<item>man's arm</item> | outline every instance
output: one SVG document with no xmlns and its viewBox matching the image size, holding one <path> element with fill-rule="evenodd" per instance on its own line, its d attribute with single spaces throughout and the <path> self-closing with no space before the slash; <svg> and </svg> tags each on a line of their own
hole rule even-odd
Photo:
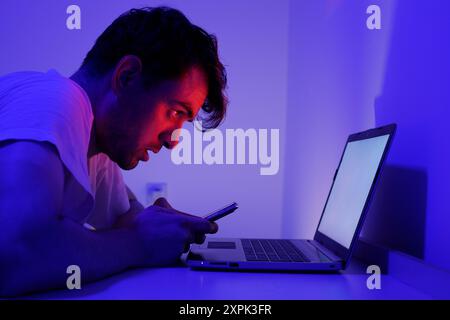
<svg viewBox="0 0 450 320">
<path fill-rule="evenodd" d="M 92 232 L 72 221 L 61 216 L 64 185 L 64 168 L 55 149 L 51 144 L 26 141 L 19 141 L 0 145 L 0 274 L 0 294 L 11 295 L 51 288 L 64 287 L 68 276 L 66 270 L 69 265 L 78 265 L 81 269 L 81 279 L 83 283 L 98 279 L 123 270 L 129 267 L 141 265 L 144 260 L 144 251 L 135 232 L 127 228 L 120 228 L 98 232 Z"/>
<path fill-rule="evenodd" d="M 0 144 L 0 296 L 10 296 L 48 289 L 65 287 L 68 276 L 67 267 L 71 265 L 80 266 L 82 283 L 100 279 L 133 266 L 166 266 L 177 262 L 181 254 L 188 244 L 202 241 L 204 234 L 217 232 L 217 225 L 202 218 L 179 212 L 165 203 L 150 206 L 130 220 L 128 224 L 104 231 L 92 232 L 75 222 L 62 216 L 64 181 L 64 169 L 57 152 L 50 144 L 26 141 L 20 141 Z"/>
<path fill-rule="evenodd" d="M 138 200 L 137 198 L 127 185 L 126 188 L 130 205 L 130 209 L 125 213 L 118 218 L 114 225 L 114 227 L 126 227 L 130 226 L 133 222 L 138 213 L 142 212 L 145 208 L 143 206 Z"/>
</svg>

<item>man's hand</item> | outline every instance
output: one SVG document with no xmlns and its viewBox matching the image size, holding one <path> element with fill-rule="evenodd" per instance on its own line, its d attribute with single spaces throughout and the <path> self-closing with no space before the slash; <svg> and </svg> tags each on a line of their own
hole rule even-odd
<svg viewBox="0 0 450 320">
<path fill-rule="evenodd" d="M 158 266 L 169 265 L 177 262 L 183 252 L 187 252 L 191 243 L 204 243 L 206 233 L 215 233 L 219 230 L 217 224 L 196 216 L 181 212 L 172 208 L 165 198 L 159 198 L 153 205 L 145 209 L 135 216 L 132 222 L 132 229 L 136 231 L 139 239 L 142 243 L 145 252 L 149 255 L 144 258 L 144 264 L 150 266 Z"/>
</svg>

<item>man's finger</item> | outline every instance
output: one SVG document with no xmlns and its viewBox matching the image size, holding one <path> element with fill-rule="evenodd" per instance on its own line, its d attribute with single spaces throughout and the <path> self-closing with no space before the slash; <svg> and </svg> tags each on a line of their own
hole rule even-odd
<svg viewBox="0 0 450 320">
<path fill-rule="evenodd" d="M 196 217 L 196 216 L 174 209 L 167 200 L 167 199 L 163 197 L 159 197 L 154 203 L 154 205 L 167 209 L 169 209 L 175 213 L 181 214 L 184 215 L 191 217 Z"/>
<path fill-rule="evenodd" d="M 182 217 L 187 220 L 188 225 L 192 232 L 197 233 L 216 233 L 218 230 L 218 226 L 215 222 L 211 222 L 205 219 L 199 217 L 191 216 L 186 216 Z"/>
<path fill-rule="evenodd" d="M 167 209 L 168 209 L 167 212 L 171 212 L 179 214 L 189 219 L 193 219 L 195 221 L 202 221 L 203 226 L 197 227 L 200 228 L 201 232 L 208 233 L 215 233 L 218 231 L 218 227 L 216 223 L 212 222 L 208 224 L 204 222 L 210 222 L 204 219 L 204 218 L 187 213 L 174 209 L 169 203 L 166 198 L 162 197 L 159 197 L 154 203 L 154 205 Z M 194 226 L 195 230 L 198 228 Z M 204 231 L 201 230 L 206 230 Z"/>
<path fill-rule="evenodd" d="M 195 243 L 198 244 L 202 244 L 204 243 L 206 239 L 206 235 L 204 234 L 197 234 L 195 237 Z"/>
<path fill-rule="evenodd" d="M 175 213 L 185 216 L 193 218 L 201 218 L 201 217 L 194 215 L 175 209 L 172 207 L 170 205 L 167 201 L 166 199 L 162 198 L 160 199 L 164 199 L 160 201 L 165 201 L 169 207 L 164 207 L 168 209 L 169 209 Z"/>
<path fill-rule="evenodd" d="M 191 244 L 195 242 L 196 238 L 196 236 L 192 233 L 194 232 L 188 231 L 188 235 L 186 239 L 186 241 L 184 247 L 183 253 L 185 253 L 189 251 L 190 247 Z"/>
</svg>

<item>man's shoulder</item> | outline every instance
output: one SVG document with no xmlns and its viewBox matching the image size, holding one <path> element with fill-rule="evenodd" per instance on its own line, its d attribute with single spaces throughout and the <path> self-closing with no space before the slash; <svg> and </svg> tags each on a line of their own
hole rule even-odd
<svg viewBox="0 0 450 320">
<path fill-rule="evenodd" d="M 17 140 L 31 140 L 40 145 L 40 141 L 46 141 L 54 149 L 60 160 L 75 179 L 87 192 L 91 192 L 87 164 L 87 156 L 93 120 L 93 115 L 87 95 L 75 82 L 62 76 L 55 72 L 44 73 L 24 73 L 20 75 L 10 75 L 2 78 L 0 88 L 0 141 Z M 36 152 L 36 163 L 46 164 L 45 157 L 51 155 L 32 147 L 33 152 Z M 26 157 L 29 152 L 25 149 L 16 153 L 17 157 Z"/>
<path fill-rule="evenodd" d="M 59 157 L 58 152 L 54 145 L 48 142 L 43 141 L 23 140 L 7 140 L 5 141 L 0 141 L 0 167 L 9 167 L 13 164 L 25 168 L 31 166 L 53 167 L 63 165 Z"/>
<path fill-rule="evenodd" d="M 22 140 L 18 141 L 4 141 L 0 143 L 0 174 L 2 181 L 0 185 L 0 214 L 14 214 L 17 218 L 16 222 L 20 223 L 20 221 L 29 223 L 37 223 L 36 218 L 41 217 L 45 214 L 59 214 L 63 205 L 65 178 L 65 173 L 63 165 L 58 156 L 56 149 L 50 144 L 45 142 L 29 141 Z"/>
<path fill-rule="evenodd" d="M 55 70 L 52 69 L 46 72 L 32 71 L 20 71 L 6 74 L 0 77 L 0 90 L 14 91 L 14 89 L 19 88 L 22 90 L 33 90 L 41 85 L 48 86 L 52 84 L 55 85 L 59 85 L 63 86 L 68 84 L 70 80 L 62 76 Z"/>
<path fill-rule="evenodd" d="M 41 188 L 50 187 L 55 194 L 63 192 L 57 189 L 63 188 L 64 178 L 64 167 L 62 162 L 55 147 L 49 143 L 43 142 L 24 140 L 10 140 L 0 142 L 0 174 L 2 177 L 2 187 L 9 189 L 7 190 L 0 188 L 2 195 L 11 193 L 14 189 L 18 192 L 29 192 L 34 189 L 39 195 Z"/>
<path fill-rule="evenodd" d="M 84 157 L 87 150 L 93 119 L 93 115 L 87 94 L 75 82 L 62 76 L 55 71 L 48 71 L 47 73 L 35 72 L 20 72 L 4 76 L 0 80 L 0 140 L 14 139 L 19 140 L 26 140 L 49 141 L 56 145 L 63 159 L 65 158 L 65 149 L 75 146 L 79 148 Z"/>
<path fill-rule="evenodd" d="M 52 69 L 46 72 L 26 71 L 11 73 L 0 77 L 0 101 L 4 109 L 9 104 L 29 104 L 33 103 L 37 106 L 59 105 L 60 108 L 66 106 L 69 108 L 73 107 L 77 110 L 83 110 L 84 112 L 91 113 L 91 108 L 89 98 L 84 90 L 76 83 L 70 79 L 63 76 L 55 70 Z"/>
</svg>

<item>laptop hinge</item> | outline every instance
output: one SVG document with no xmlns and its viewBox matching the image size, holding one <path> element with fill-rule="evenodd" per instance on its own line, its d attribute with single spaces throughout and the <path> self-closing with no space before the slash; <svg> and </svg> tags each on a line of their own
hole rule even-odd
<svg viewBox="0 0 450 320">
<path fill-rule="evenodd" d="M 314 240 L 307 240 L 310 244 L 320 251 L 331 260 L 334 261 L 343 261 L 343 259 L 335 254 L 330 250 L 325 247 L 318 242 Z"/>
</svg>

